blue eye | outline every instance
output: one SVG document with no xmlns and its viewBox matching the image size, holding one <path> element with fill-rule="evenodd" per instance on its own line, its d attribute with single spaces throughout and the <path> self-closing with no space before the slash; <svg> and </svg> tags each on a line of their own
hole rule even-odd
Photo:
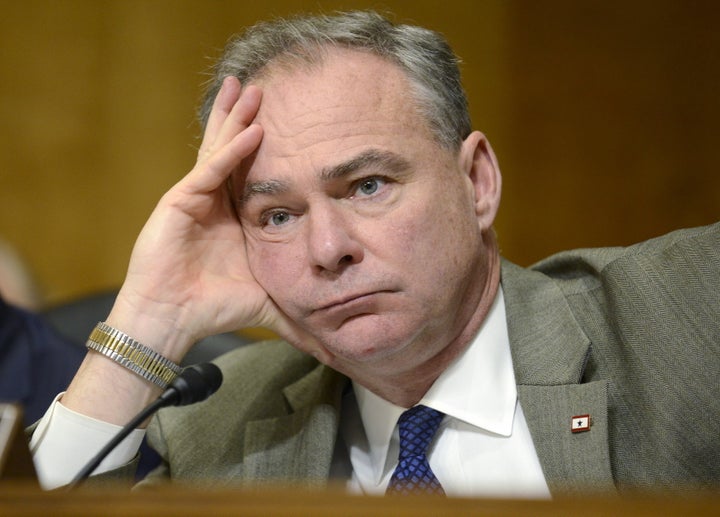
<svg viewBox="0 0 720 517">
<path fill-rule="evenodd" d="M 358 186 L 358 192 L 364 195 L 371 195 L 375 193 L 380 187 L 380 180 L 377 178 L 368 178 L 361 181 Z"/>
<path fill-rule="evenodd" d="M 276 212 L 271 215 L 269 219 L 269 223 L 275 226 L 280 226 L 286 223 L 290 220 L 290 215 L 286 212 Z"/>
</svg>

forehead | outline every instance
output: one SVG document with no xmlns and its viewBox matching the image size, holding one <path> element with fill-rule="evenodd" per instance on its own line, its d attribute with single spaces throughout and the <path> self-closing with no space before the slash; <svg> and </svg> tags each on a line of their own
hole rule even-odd
<svg viewBox="0 0 720 517">
<path fill-rule="evenodd" d="M 383 101 L 396 101 L 395 94 L 410 94 L 410 85 L 404 73 L 398 65 L 372 53 L 356 50 L 337 48 L 318 48 L 318 55 L 311 62 L 300 57 L 293 59 L 281 59 L 267 67 L 256 83 L 266 92 L 266 106 L 270 108 L 278 101 L 285 101 L 282 109 L 295 108 L 301 110 L 306 106 L 313 106 L 319 104 L 329 107 L 341 104 L 353 104 L 380 107 Z M 268 110 L 261 108 L 260 117 Z"/>
<path fill-rule="evenodd" d="M 263 141 L 257 154 L 256 161 L 265 158 L 318 158 L 322 155 L 338 155 L 367 146 L 394 146 L 411 145 L 415 141 L 434 141 L 424 117 L 418 111 L 409 82 L 400 67 L 378 56 L 360 50 L 327 49 L 324 58 L 315 63 L 290 66 L 285 62 L 270 67 L 254 82 L 263 89 L 263 98 L 256 120 L 264 129 Z"/>
</svg>

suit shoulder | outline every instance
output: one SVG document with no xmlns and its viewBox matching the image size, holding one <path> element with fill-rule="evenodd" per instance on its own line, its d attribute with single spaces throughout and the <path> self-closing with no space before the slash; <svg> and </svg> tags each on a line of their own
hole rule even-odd
<svg viewBox="0 0 720 517">
<path fill-rule="evenodd" d="M 574 250 L 557 253 L 533 265 L 530 269 L 558 281 L 564 290 L 586 290 L 599 286 L 602 276 L 611 276 L 620 271 L 627 271 L 638 267 L 644 270 L 655 270 L 659 272 L 674 273 L 687 268 L 688 264 L 694 264 L 701 269 L 715 267 L 720 263 L 720 222 L 706 226 L 679 230 L 640 243 L 625 247 L 591 248 Z"/>
</svg>

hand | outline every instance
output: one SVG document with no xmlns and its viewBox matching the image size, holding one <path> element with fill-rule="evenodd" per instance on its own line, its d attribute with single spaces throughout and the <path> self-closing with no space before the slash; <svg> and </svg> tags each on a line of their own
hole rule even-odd
<svg viewBox="0 0 720 517">
<path fill-rule="evenodd" d="M 163 196 L 136 241 L 126 278 L 107 322 L 175 362 L 179 362 L 191 346 L 201 337 L 246 326 L 263 325 L 273 329 L 291 342 L 312 345 L 314 341 L 283 315 L 252 275 L 248 266 L 243 231 L 232 206 L 226 178 L 260 145 L 263 130 L 252 122 L 259 108 L 262 94 L 259 88 L 250 86 L 242 90 L 237 79 L 227 77 L 215 101 L 195 166 L 190 173 Z M 86 357 L 62 400 L 63 405 L 80 413 L 105 421 L 121 425 L 157 396 L 160 389 L 102 355 L 91 352 Z"/>
<path fill-rule="evenodd" d="M 189 174 L 164 195 L 143 229 L 135 245 L 126 279 L 108 322 L 173 360 L 178 361 L 195 341 L 205 336 L 246 326 L 268 325 L 293 340 L 301 339 L 295 326 L 283 316 L 251 274 L 248 265 L 242 228 L 234 212 L 226 180 L 258 146 L 262 138 L 262 128 L 252 123 L 259 107 L 262 95 L 259 88 L 250 86 L 242 90 L 236 78 L 225 79 L 213 106 L 195 167 Z"/>
</svg>

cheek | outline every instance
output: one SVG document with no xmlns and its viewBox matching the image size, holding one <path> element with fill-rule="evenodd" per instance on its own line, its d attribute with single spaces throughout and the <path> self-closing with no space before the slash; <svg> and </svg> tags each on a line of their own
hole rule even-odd
<svg viewBox="0 0 720 517">
<path fill-rule="evenodd" d="M 247 252 L 250 270 L 257 282 L 278 304 L 283 305 L 283 300 L 289 298 L 292 292 L 292 288 L 296 281 L 301 277 L 300 270 L 302 259 L 294 249 L 286 244 L 270 243 L 251 241 L 247 245 Z"/>
<path fill-rule="evenodd" d="M 452 199 L 436 199 L 424 205 L 421 210 L 416 210 L 414 217 L 406 217 L 401 225 L 397 226 L 397 241 L 395 245 L 403 252 L 408 269 L 414 269 L 418 282 L 431 282 L 437 286 L 456 282 L 458 276 L 464 276 L 479 252 L 480 232 L 472 207 L 465 203 L 458 202 L 458 198 Z"/>
<path fill-rule="evenodd" d="M 464 204 L 459 202 L 457 198 L 448 199 L 444 198 L 427 199 L 424 203 L 420 203 L 406 213 L 397 229 L 398 235 L 412 249 L 416 249 L 420 246 L 432 250 L 431 256 L 444 252 L 442 245 L 452 244 L 451 248 L 463 246 L 477 226 L 473 211 Z"/>
</svg>

